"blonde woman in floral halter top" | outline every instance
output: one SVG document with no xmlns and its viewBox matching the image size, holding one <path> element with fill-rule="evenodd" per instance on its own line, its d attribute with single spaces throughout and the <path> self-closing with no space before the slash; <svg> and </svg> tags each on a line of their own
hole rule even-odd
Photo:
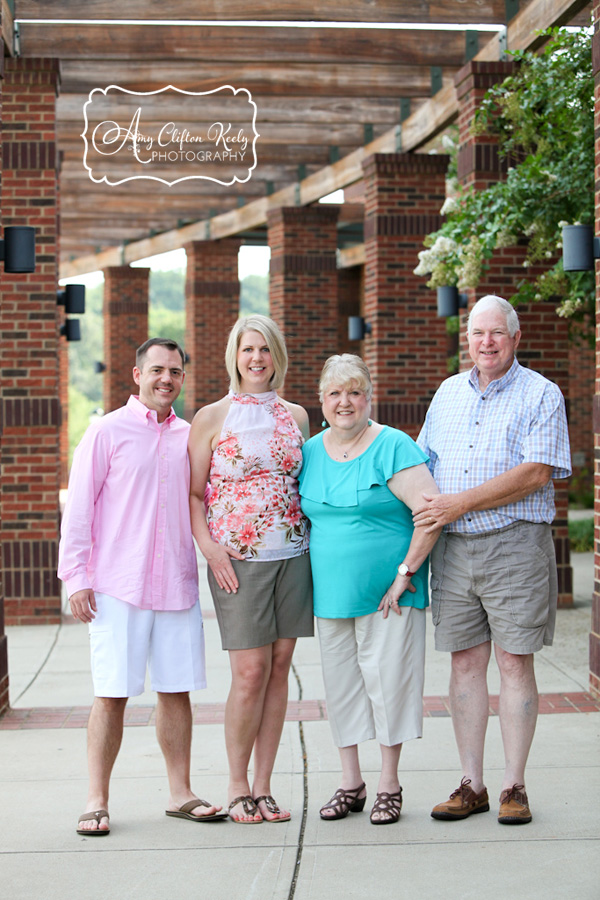
<svg viewBox="0 0 600 900">
<path fill-rule="evenodd" d="M 239 320 L 230 333 L 225 358 L 231 387 L 227 397 L 198 411 L 192 423 L 189 441 L 191 473 L 191 513 L 193 534 L 208 564 L 208 578 L 220 629 L 223 648 L 229 651 L 233 679 L 225 711 L 225 736 L 230 772 L 228 804 L 230 817 L 237 823 L 281 822 L 289 820 L 291 814 L 278 806 L 271 793 L 271 776 L 285 718 L 289 669 L 297 637 L 313 635 L 312 585 L 308 552 L 308 526 L 300 507 L 297 478 L 302 465 L 302 445 L 308 437 L 308 416 L 303 408 L 279 398 L 275 390 L 281 386 L 288 366 L 284 339 L 276 324 L 269 317 L 254 315 Z M 249 784 L 248 765 L 254 750 L 253 785 Z"/>
</svg>

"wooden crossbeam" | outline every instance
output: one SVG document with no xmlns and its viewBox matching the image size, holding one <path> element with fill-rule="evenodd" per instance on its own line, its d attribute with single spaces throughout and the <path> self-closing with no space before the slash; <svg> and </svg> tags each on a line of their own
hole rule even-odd
<svg viewBox="0 0 600 900">
<path fill-rule="evenodd" d="M 295 123 L 299 121 L 308 121 L 317 124 L 391 123 L 399 120 L 400 106 L 398 99 L 364 96 L 351 98 L 305 95 L 280 97 L 271 95 L 253 94 L 252 99 L 257 108 L 257 122 L 262 123 Z M 170 90 L 160 94 L 143 97 L 113 90 L 110 94 L 111 98 L 110 109 L 112 114 L 121 121 L 132 115 L 143 100 L 145 120 L 147 121 L 146 108 L 154 121 L 163 122 L 188 116 L 194 102 L 201 109 L 203 120 L 216 121 L 223 113 L 223 95 L 219 93 L 205 95 L 196 99 Z M 89 98 L 89 93 L 61 93 L 57 101 L 57 117 L 59 122 L 60 134 L 66 133 L 71 122 L 79 129 L 83 118 L 83 109 Z M 227 112 L 228 121 L 248 121 L 248 112 L 244 104 L 229 104 Z M 93 112 L 93 101 L 88 108 Z"/>
<path fill-rule="evenodd" d="M 211 63 L 215 60 L 228 63 L 232 72 L 240 63 L 260 60 L 263 65 L 271 63 L 334 63 L 349 66 L 360 63 L 397 64 L 416 66 L 439 65 L 440 60 L 451 66 L 461 65 L 465 60 L 465 34 L 459 31 L 377 30 L 330 28 L 259 27 L 255 28 L 213 26 L 102 24 L 40 24 L 24 22 L 21 26 L 21 45 L 23 55 L 37 58 L 128 60 L 176 60 L 189 59 Z M 477 34 L 481 45 L 489 38 L 489 33 L 483 32 Z"/>
<path fill-rule="evenodd" d="M 404 97 L 422 97 L 430 94 L 430 72 L 428 67 L 410 66 L 399 61 L 394 64 L 373 63 L 369 64 L 341 65 L 321 62 L 317 64 L 293 63 L 282 65 L 259 62 L 227 64 L 220 62 L 193 62 L 181 60 L 142 62 L 60 59 L 61 94 L 76 93 L 87 93 L 94 87 L 116 84 L 121 87 L 139 91 L 151 91 L 172 83 L 182 90 L 207 91 L 232 83 L 234 87 L 244 87 L 254 95 L 371 98 L 385 97 L 397 99 L 400 95 Z M 450 81 L 458 68 L 444 64 L 443 76 Z"/>
<path fill-rule="evenodd" d="M 170 0 L 168 6 L 158 0 L 95 0 L 44 0 L 42 11 L 39 0 L 17 0 L 19 18 L 79 19 L 188 20 L 212 20 L 233 21 L 237 20 L 274 21 L 380 22 L 490 24 L 505 22 L 505 0 L 488 0 L 484 3 L 457 3 L 452 0 L 422 0 L 412 3 L 401 3 L 396 0 L 322 0 L 317 4 L 308 0 L 254 0 L 250 6 L 246 0 L 184 0 Z M 521 0 L 522 7 L 529 1 Z"/>
</svg>

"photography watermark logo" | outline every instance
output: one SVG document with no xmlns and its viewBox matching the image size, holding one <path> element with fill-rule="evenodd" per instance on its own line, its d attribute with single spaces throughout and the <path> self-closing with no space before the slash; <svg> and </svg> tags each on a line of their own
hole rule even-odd
<svg viewBox="0 0 600 900">
<path fill-rule="evenodd" d="M 227 85 L 205 92 L 194 92 L 180 89 L 170 85 L 152 92 L 137 92 L 113 85 L 103 88 L 94 88 L 83 108 L 85 126 L 82 135 L 84 142 L 83 165 L 92 181 L 115 186 L 137 179 L 150 179 L 170 186 L 189 179 L 205 179 L 227 186 L 248 181 L 257 163 L 256 142 L 259 135 L 256 129 L 257 108 L 248 90 Z"/>
</svg>

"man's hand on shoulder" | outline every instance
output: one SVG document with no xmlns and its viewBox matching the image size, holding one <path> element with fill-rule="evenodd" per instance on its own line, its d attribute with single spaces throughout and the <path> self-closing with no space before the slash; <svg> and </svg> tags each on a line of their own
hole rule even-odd
<svg viewBox="0 0 600 900">
<path fill-rule="evenodd" d="M 74 618 L 89 623 L 95 618 L 94 614 L 97 610 L 94 592 L 92 589 L 84 589 L 74 593 L 69 599 L 72 614 Z"/>
<path fill-rule="evenodd" d="M 426 533 L 430 533 L 441 527 L 454 521 L 463 515 L 465 511 L 461 502 L 461 494 L 441 494 L 431 495 L 423 493 L 424 504 L 413 511 L 413 522 L 416 527 L 423 527 Z"/>
</svg>

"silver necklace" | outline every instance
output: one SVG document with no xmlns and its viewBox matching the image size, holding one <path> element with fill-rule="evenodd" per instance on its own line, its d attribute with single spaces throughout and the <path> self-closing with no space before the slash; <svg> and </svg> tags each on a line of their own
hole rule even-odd
<svg viewBox="0 0 600 900">
<path fill-rule="evenodd" d="M 355 440 L 351 444 L 346 451 L 342 451 L 342 455 L 344 459 L 348 459 L 348 456 L 350 452 L 360 441 L 364 435 L 367 430 L 372 424 L 371 420 L 368 420 L 367 425 L 363 429 Z"/>
</svg>

